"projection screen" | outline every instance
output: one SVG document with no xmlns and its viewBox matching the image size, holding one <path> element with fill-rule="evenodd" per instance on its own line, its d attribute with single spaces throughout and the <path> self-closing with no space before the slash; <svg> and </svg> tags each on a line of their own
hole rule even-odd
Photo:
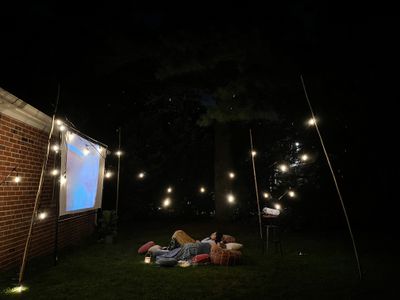
<svg viewBox="0 0 400 300">
<path fill-rule="evenodd" d="M 66 131 L 62 133 L 61 154 L 61 163 L 59 209 L 59 216 L 97 209 L 101 207 L 104 174 L 105 158 L 107 152 L 106 148 L 89 140 L 74 132 L 70 131 Z"/>
</svg>

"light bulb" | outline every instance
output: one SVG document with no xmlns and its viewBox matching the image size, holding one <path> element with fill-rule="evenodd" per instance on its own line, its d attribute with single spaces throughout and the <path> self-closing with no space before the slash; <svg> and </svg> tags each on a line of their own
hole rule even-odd
<svg viewBox="0 0 400 300">
<path fill-rule="evenodd" d="M 206 189 L 204 187 L 200 187 L 200 193 L 205 193 Z"/>
<path fill-rule="evenodd" d="M 232 194 L 228 194 L 227 197 L 227 201 L 230 203 L 234 203 L 235 202 L 235 198 Z"/>
<path fill-rule="evenodd" d="M 235 173 L 233 172 L 229 172 L 228 174 L 229 178 L 234 179 L 235 177 Z"/>
<path fill-rule="evenodd" d="M 166 198 L 165 200 L 164 198 L 163 205 L 164 207 L 168 207 L 171 203 L 171 202 L 170 198 Z"/>
<path fill-rule="evenodd" d="M 288 195 L 293 198 L 293 197 L 297 196 L 296 195 L 294 191 L 290 191 L 289 190 Z"/>
</svg>

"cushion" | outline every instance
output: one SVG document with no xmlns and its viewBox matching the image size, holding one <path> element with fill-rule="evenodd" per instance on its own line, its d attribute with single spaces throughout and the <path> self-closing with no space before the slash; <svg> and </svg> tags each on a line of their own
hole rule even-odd
<svg viewBox="0 0 400 300">
<path fill-rule="evenodd" d="M 238 243 L 227 243 L 226 245 L 226 249 L 229 250 L 240 250 L 243 246 L 242 244 Z"/>
<path fill-rule="evenodd" d="M 234 237 L 230 235 L 223 235 L 222 240 L 224 243 L 234 243 L 236 241 Z"/>
<path fill-rule="evenodd" d="M 139 254 L 143 254 L 148 253 L 146 252 L 150 249 L 149 248 L 155 245 L 154 241 L 150 241 L 146 243 L 139 248 L 138 251 Z"/>
<path fill-rule="evenodd" d="M 192 259 L 192 263 L 204 263 L 209 262 L 210 258 L 209 254 L 199 254 L 195 256 Z"/>
<path fill-rule="evenodd" d="M 150 252 L 152 254 L 157 251 L 160 250 L 161 250 L 162 247 L 159 245 L 153 245 L 155 246 L 151 246 L 148 250 L 148 252 Z"/>
<path fill-rule="evenodd" d="M 237 250 L 230 250 L 219 248 L 215 248 L 213 249 L 212 249 L 210 257 L 211 263 L 218 265 L 222 265 L 229 266 L 240 264 L 241 256 L 241 252 Z"/>
<path fill-rule="evenodd" d="M 156 263 L 160 265 L 161 266 L 167 267 L 171 267 L 175 266 L 178 262 L 175 258 L 169 258 L 159 257 L 161 258 L 157 258 Z"/>
</svg>

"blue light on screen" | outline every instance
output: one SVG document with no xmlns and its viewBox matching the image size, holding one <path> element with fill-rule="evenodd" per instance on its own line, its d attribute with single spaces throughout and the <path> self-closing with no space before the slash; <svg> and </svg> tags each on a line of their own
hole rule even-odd
<svg viewBox="0 0 400 300">
<path fill-rule="evenodd" d="M 67 172 L 66 203 L 66 211 L 75 211 L 94 207 L 96 199 L 96 194 L 98 189 L 98 185 L 100 158 L 100 147 L 89 142 L 81 137 L 76 136 L 73 140 L 67 143 L 67 155 L 66 168 Z"/>
</svg>

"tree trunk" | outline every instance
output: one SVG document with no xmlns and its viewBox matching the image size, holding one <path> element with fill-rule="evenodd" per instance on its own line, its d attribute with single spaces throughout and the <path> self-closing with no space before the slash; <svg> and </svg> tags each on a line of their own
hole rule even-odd
<svg viewBox="0 0 400 300">
<path fill-rule="evenodd" d="M 227 198 L 227 194 L 232 190 L 232 180 L 228 176 L 228 172 L 233 170 L 231 147 L 231 133 L 230 126 L 227 124 L 215 122 L 215 128 L 214 145 L 215 149 L 214 164 L 214 176 L 215 200 L 216 218 L 220 221 L 227 221 L 232 214 L 232 209 L 231 204 L 228 203 Z"/>
</svg>

